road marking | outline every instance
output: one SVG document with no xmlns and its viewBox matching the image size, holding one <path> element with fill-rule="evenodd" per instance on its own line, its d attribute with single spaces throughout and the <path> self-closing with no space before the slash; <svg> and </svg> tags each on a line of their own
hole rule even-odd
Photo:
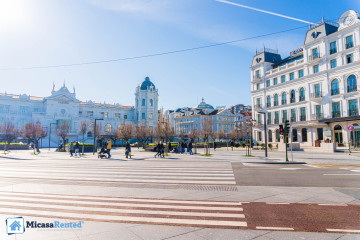
<svg viewBox="0 0 360 240">
<path fill-rule="evenodd" d="M 346 204 L 319 204 L 317 205 L 324 206 L 349 206 Z"/>
<path fill-rule="evenodd" d="M 360 230 L 356 230 L 344 229 L 326 229 L 327 231 L 334 232 L 341 232 L 356 233 L 360 233 Z"/>
<path fill-rule="evenodd" d="M 316 168 L 321 168 L 321 167 L 313 165 L 307 165 L 305 166 Z"/>
<path fill-rule="evenodd" d="M 360 172 L 360 170 L 352 170 L 350 171 L 356 172 Z"/>
<path fill-rule="evenodd" d="M 256 229 L 263 230 L 284 230 L 293 231 L 294 229 L 294 228 L 278 227 L 265 227 L 257 226 Z"/>
<path fill-rule="evenodd" d="M 360 174 L 323 174 L 323 175 L 338 176 L 360 176 Z"/>
</svg>

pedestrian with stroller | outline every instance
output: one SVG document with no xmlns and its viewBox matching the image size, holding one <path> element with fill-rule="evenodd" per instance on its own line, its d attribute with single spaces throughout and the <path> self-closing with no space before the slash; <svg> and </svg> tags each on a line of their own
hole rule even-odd
<svg viewBox="0 0 360 240">
<path fill-rule="evenodd" d="M 112 145 L 112 142 L 113 141 L 109 140 L 107 142 L 106 148 L 108 156 L 108 158 L 111 158 L 111 154 L 110 153 Z"/>
<path fill-rule="evenodd" d="M 74 148 L 74 144 L 75 143 L 71 142 L 69 147 L 70 153 L 71 158 L 73 156 Z"/>
<path fill-rule="evenodd" d="M 131 147 L 129 142 L 127 140 L 125 147 L 125 154 L 127 159 L 130 155 L 130 160 L 131 158 Z"/>
</svg>

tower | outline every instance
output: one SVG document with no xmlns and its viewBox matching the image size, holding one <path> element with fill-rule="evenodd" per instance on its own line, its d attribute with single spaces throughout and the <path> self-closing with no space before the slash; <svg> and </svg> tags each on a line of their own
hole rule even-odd
<svg viewBox="0 0 360 240">
<path fill-rule="evenodd" d="M 156 89 L 155 85 L 151 82 L 149 77 L 146 77 L 144 81 L 136 88 L 135 97 L 135 113 L 136 111 L 135 119 L 136 123 L 144 125 L 155 128 L 156 124 L 158 120 L 158 89 Z"/>
</svg>

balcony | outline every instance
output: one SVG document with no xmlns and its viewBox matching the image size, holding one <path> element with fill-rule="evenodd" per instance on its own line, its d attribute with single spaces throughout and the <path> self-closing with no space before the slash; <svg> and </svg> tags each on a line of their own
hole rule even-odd
<svg viewBox="0 0 360 240">
<path fill-rule="evenodd" d="M 299 102 L 305 101 L 305 96 L 299 96 Z"/>
<path fill-rule="evenodd" d="M 261 105 L 257 105 L 254 107 L 255 111 L 262 111 L 262 109 Z"/>
<path fill-rule="evenodd" d="M 358 110 L 349 110 L 348 113 L 349 113 L 349 117 L 354 116 L 358 116 L 359 114 L 358 115 Z"/>
<path fill-rule="evenodd" d="M 280 66 L 278 67 L 273 69 L 266 72 L 266 76 L 276 73 L 278 73 L 280 71 L 300 65 L 304 63 L 304 59 L 299 59 L 301 60 L 298 60 L 294 62 L 285 64 L 286 65 Z"/>
<path fill-rule="evenodd" d="M 286 120 L 289 120 L 286 118 L 283 118 L 282 121 L 284 124 Z"/>
<path fill-rule="evenodd" d="M 291 118 L 291 122 L 296 122 L 296 116 L 292 116 Z"/>
<path fill-rule="evenodd" d="M 304 115 L 302 116 L 300 116 L 300 121 L 306 121 L 306 116 Z"/>
<path fill-rule="evenodd" d="M 290 103 L 295 103 L 296 102 L 295 98 L 290 98 Z"/>
<path fill-rule="evenodd" d="M 278 101 L 274 101 L 274 106 L 278 106 L 279 105 Z"/>
<path fill-rule="evenodd" d="M 337 112 L 332 112 L 332 118 L 340 118 L 341 116 L 341 115 L 340 111 L 335 111 Z"/>
<path fill-rule="evenodd" d="M 267 119 L 267 124 L 271 124 L 271 119 Z"/>
<path fill-rule="evenodd" d="M 285 100 L 280 101 L 282 102 L 282 105 L 286 105 L 287 103 L 287 101 Z"/>
<path fill-rule="evenodd" d="M 357 90 L 357 86 L 356 85 L 354 86 L 349 86 L 347 87 L 347 91 L 348 93 L 352 92 L 356 92 Z"/>
<path fill-rule="evenodd" d="M 331 93 L 332 96 L 340 94 L 340 90 L 338 89 L 333 89 L 332 88 Z"/>
<path fill-rule="evenodd" d="M 261 79 L 261 76 L 256 75 L 253 77 L 254 81 L 261 81 L 262 77 Z"/>
<path fill-rule="evenodd" d="M 279 119 L 274 118 L 276 119 L 274 119 L 274 124 L 279 124 Z"/>
<path fill-rule="evenodd" d="M 353 47 L 354 47 L 354 43 L 352 42 L 347 42 L 349 43 L 346 43 L 345 47 L 347 48 L 345 49 L 349 49 Z"/>
<path fill-rule="evenodd" d="M 322 92 L 315 92 L 311 94 L 311 98 L 314 99 L 319 99 L 323 97 Z"/>
<path fill-rule="evenodd" d="M 308 60 L 311 61 L 313 61 L 321 58 L 321 57 L 320 53 L 315 54 L 311 55 L 310 55 Z"/>
<path fill-rule="evenodd" d="M 324 114 L 322 113 L 315 113 L 317 114 L 313 114 L 312 117 L 313 120 L 320 120 L 324 119 Z"/>
<path fill-rule="evenodd" d="M 268 108 L 271 107 L 271 103 L 267 103 L 267 106 Z"/>
</svg>

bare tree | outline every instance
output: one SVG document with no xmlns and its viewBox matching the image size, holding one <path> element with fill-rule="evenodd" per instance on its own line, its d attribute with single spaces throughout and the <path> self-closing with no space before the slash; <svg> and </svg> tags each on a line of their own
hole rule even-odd
<svg viewBox="0 0 360 240">
<path fill-rule="evenodd" d="M 116 141 L 120 139 L 117 133 L 117 129 L 116 128 L 112 128 L 110 133 L 108 134 L 108 138 L 112 140 L 114 143 L 114 145 L 116 145 Z"/>
<path fill-rule="evenodd" d="M 84 150 L 85 136 L 87 133 L 89 125 L 89 122 L 86 120 L 82 120 L 80 127 L 80 132 L 82 136 L 82 144 L 83 142 L 82 150 L 82 154 L 84 154 Z"/>
<path fill-rule="evenodd" d="M 216 134 L 219 140 L 222 140 L 226 138 L 226 135 L 224 131 L 220 128 L 217 132 Z"/>
<path fill-rule="evenodd" d="M 0 125 L 0 133 L 2 137 L 5 141 L 6 145 L 4 147 L 4 152 L 8 150 L 9 148 L 10 143 L 18 137 L 20 136 L 20 132 L 10 121 L 6 121 Z"/>
<path fill-rule="evenodd" d="M 196 127 L 194 126 L 189 133 L 189 137 L 191 141 L 195 144 L 195 154 L 197 154 L 197 145 L 196 140 L 199 140 L 201 132 L 200 134 L 200 130 L 196 129 Z"/>
<path fill-rule="evenodd" d="M 63 142 L 64 148 L 65 150 L 66 138 L 68 135 L 70 131 L 70 126 L 68 122 L 66 121 L 61 121 L 59 125 L 58 123 L 56 130 L 56 134 L 61 138 Z"/>
<path fill-rule="evenodd" d="M 152 128 L 145 126 L 147 125 L 138 125 L 140 126 L 136 126 L 135 130 L 135 134 L 134 134 L 136 139 L 137 139 L 140 144 L 141 142 L 142 147 L 144 147 L 144 143 L 146 143 L 151 138 L 150 133 L 150 129 Z M 139 145 L 138 143 L 138 147 L 139 149 Z"/>
<path fill-rule="evenodd" d="M 210 140 L 208 139 L 213 139 L 214 135 L 215 137 L 216 135 L 213 129 L 213 122 L 211 118 L 212 117 L 204 116 L 201 123 L 201 135 L 204 141 L 207 142 Z"/>
<path fill-rule="evenodd" d="M 124 123 L 120 125 L 117 132 L 118 136 L 120 139 L 124 139 L 126 141 L 130 140 L 134 133 L 134 128 L 135 128 L 133 123 Z"/>
<path fill-rule="evenodd" d="M 42 138 L 46 137 L 47 134 L 47 130 L 45 130 L 41 123 L 39 121 L 35 123 L 29 123 L 25 124 L 24 129 L 23 136 L 29 139 L 29 141 L 33 143 L 34 145 L 34 154 L 36 149 L 38 153 L 39 151 L 39 140 Z"/>
</svg>

